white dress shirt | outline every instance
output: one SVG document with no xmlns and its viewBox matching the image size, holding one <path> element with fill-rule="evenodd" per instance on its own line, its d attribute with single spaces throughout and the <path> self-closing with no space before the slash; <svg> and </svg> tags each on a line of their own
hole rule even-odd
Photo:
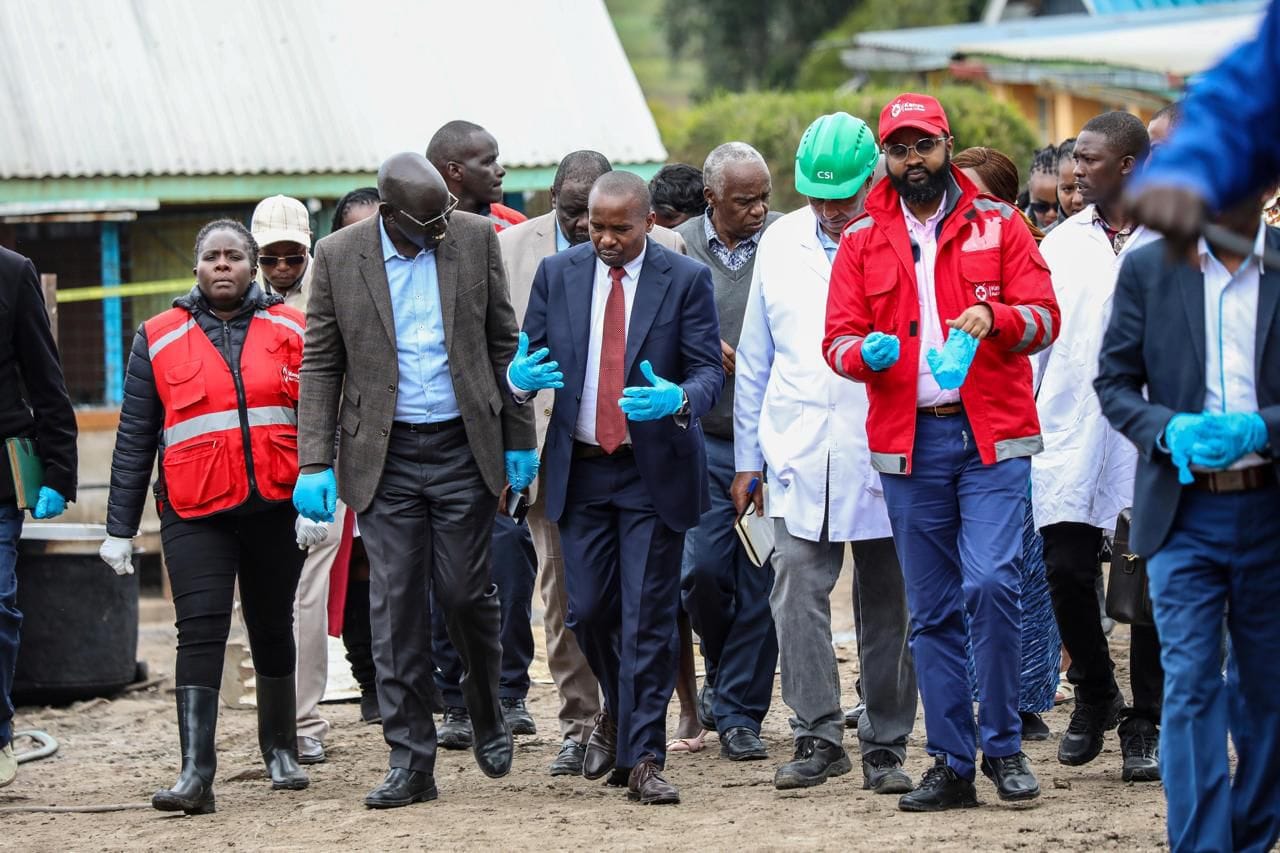
<svg viewBox="0 0 1280 853">
<path fill-rule="evenodd" d="M 1199 240 L 1198 251 L 1204 282 L 1206 381 L 1205 412 L 1258 412 L 1255 369 L 1256 334 L 1261 265 L 1260 255 L 1265 247 L 1266 228 L 1260 223 L 1255 246 L 1255 255 L 1246 259 L 1233 275 L 1215 256 L 1203 238 Z M 1236 469 L 1265 464 L 1258 454 L 1247 454 L 1229 467 Z"/>
<path fill-rule="evenodd" d="M 920 345 L 918 363 L 917 406 L 930 407 L 954 403 L 960 400 L 959 390 L 945 390 L 940 387 L 928 366 L 927 354 L 930 349 L 941 350 L 945 343 L 935 288 L 935 268 L 937 252 L 937 229 L 947 209 L 947 199 L 945 193 L 935 213 L 924 223 L 920 223 L 904 202 L 900 201 L 908 233 L 920 250 L 915 265 L 920 317 Z"/>
</svg>

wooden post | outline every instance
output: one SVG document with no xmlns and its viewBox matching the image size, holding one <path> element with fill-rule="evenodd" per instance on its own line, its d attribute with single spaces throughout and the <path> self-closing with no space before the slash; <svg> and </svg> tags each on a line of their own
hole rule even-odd
<svg viewBox="0 0 1280 853">
<path fill-rule="evenodd" d="M 55 343 L 57 342 L 58 336 L 57 284 L 57 274 L 40 274 L 40 282 L 46 309 Z"/>
</svg>

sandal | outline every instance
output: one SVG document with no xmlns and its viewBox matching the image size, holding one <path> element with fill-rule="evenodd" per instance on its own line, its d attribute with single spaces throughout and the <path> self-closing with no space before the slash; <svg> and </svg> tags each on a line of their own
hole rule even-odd
<svg viewBox="0 0 1280 853">
<path fill-rule="evenodd" d="M 1074 698 L 1074 687 L 1067 679 L 1067 674 L 1063 671 L 1060 675 L 1060 681 L 1054 697 L 1054 705 L 1057 706 L 1071 702 Z"/>
<path fill-rule="evenodd" d="M 667 753 L 677 753 L 681 752 L 694 753 L 699 752 L 704 749 L 706 732 L 702 731 L 697 736 L 689 738 L 674 738 L 667 743 L 666 747 Z"/>
</svg>

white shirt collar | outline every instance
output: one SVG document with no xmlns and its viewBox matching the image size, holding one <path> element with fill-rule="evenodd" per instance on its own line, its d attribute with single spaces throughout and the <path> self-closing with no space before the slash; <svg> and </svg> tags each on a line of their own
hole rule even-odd
<svg viewBox="0 0 1280 853">
<path fill-rule="evenodd" d="M 649 247 L 646 239 L 646 245 L 644 250 L 640 253 L 632 261 L 628 262 L 623 265 L 624 275 L 625 280 L 632 281 L 637 280 Z M 609 267 L 597 257 L 597 272 L 605 276 L 607 280 L 609 275 L 608 271 Z"/>
<path fill-rule="evenodd" d="M 1265 267 L 1262 258 L 1266 245 L 1267 227 L 1265 221 L 1261 221 L 1254 241 L 1253 255 L 1245 260 L 1246 264 L 1253 262 L 1257 264 L 1260 274 L 1265 274 Z M 1197 249 L 1202 271 L 1206 260 L 1210 257 L 1218 260 L 1205 239 L 1201 236 L 1198 240 Z"/>
</svg>

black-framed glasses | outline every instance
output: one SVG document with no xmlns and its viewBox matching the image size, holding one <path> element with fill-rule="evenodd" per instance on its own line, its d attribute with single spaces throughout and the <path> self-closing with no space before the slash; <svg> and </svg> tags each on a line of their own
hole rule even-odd
<svg viewBox="0 0 1280 853">
<path fill-rule="evenodd" d="M 1029 211 L 1036 215 L 1041 216 L 1047 213 L 1052 209 L 1056 207 L 1056 202 L 1042 201 L 1034 200 L 1029 203 Z"/>
<path fill-rule="evenodd" d="M 944 136 L 922 138 L 912 145 L 897 143 L 884 146 L 883 149 L 886 156 L 895 161 L 905 161 L 913 150 L 922 158 L 928 157 L 937 147 L 946 143 L 950 137 Z"/>
<path fill-rule="evenodd" d="M 425 221 L 421 221 L 402 209 L 395 209 L 395 216 L 403 216 L 429 238 L 436 237 L 442 237 L 447 230 L 449 218 L 459 204 L 459 200 L 449 192 L 449 202 L 445 209 L 440 214 Z"/>
<path fill-rule="evenodd" d="M 260 267 L 271 268 L 276 267 L 281 260 L 289 267 L 295 267 L 300 266 L 307 260 L 305 255 L 297 254 L 299 255 L 286 255 L 282 256 L 268 255 L 260 255 L 258 259 Z"/>
</svg>

